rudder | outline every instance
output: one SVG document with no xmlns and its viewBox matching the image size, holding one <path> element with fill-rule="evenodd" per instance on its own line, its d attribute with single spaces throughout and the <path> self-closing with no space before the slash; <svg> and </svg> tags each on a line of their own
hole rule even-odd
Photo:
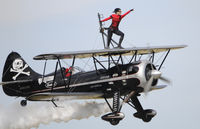
<svg viewBox="0 0 200 129">
<path fill-rule="evenodd" d="M 22 58 L 19 54 L 15 52 L 11 52 L 8 56 L 6 61 L 4 67 L 2 78 L 2 80 L 3 82 L 12 81 L 28 79 L 32 79 L 34 77 L 39 75 L 39 74 L 32 70 L 29 66 Z"/>
<path fill-rule="evenodd" d="M 37 78 L 39 77 L 37 76 L 41 76 L 41 75 L 32 70 L 30 67 L 19 54 L 15 52 L 11 52 L 8 56 L 5 63 L 3 71 L 2 80 L 5 84 L 3 84 L 3 89 L 6 94 L 10 96 L 19 96 L 23 95 L 24 91 L 23 90 L 24 88 L 22 87 L 26 87 L 26 86 L 31 84 L 32 86 L 32 79 L 33 80 Z M 25 82 L 28 80 L 30 80 L 31 82 L 29 83 L 14 83 L 17 82 L 21 81 L 20 80 L 23 82 Z M 10 82 L 15 82 L 12 84 L 9 84 Z M 9 82 L 7 85 L 6 82 Z"/>
</svg>

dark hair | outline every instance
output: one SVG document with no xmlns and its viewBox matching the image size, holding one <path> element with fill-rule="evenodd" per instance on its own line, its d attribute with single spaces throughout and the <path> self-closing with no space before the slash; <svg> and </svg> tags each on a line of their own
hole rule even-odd
<svg viewBox="0 0 200 129">
<path fill-rule="evenodd" d="M 122 9 L 119 8 L 115 8 L 114 13 L 116 13 Z"/>
</svg>

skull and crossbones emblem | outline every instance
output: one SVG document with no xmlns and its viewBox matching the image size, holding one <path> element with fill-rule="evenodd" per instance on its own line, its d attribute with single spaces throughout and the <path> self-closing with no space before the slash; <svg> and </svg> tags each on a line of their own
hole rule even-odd
<svg viewBox="0 0 200 129">
<path fill-rule="evenodd" d="M 27 68 L 28 68 L 28 66 L 26 63 L 25 66 L 23 60 L 18 58 L 19 59 L 15 59 L 13 62 L 12 67 L 10 70 L 10 72 L 13 72 L 18 73 L 16 75 L 11 78 L 14 80 L 16 80 L 19 75 L 23 74 L 29 76 L 30 76 L 30 71 L 26 72 L 23 71 Z"/>
</svg>

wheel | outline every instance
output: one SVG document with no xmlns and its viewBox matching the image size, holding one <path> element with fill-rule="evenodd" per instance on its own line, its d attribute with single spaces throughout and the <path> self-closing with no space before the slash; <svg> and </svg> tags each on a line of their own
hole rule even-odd
<svg viewBox="0 0 200 129">
<path fill-rule="evenodd" d="M 110 122 L 112 125 L 116 125 L 119 124 L 119 120 L 111 119 Z"/>
<path fill-rule="evenodd" d="M 147 115 L 143 115 L 145 116 L 141 119 L 145 122 L 150 122 L 153 116 L 150 116 L 146 114 Z"/>
<path fill-rule="evenodd" d="M 25 107 L 27 104 L 27 100 L 22 100 L 20 103 L 22 107 Z"/>
<path fill-rule="evenodd" d="M 142 120 L 145 122 L 150 122 L 153 117 L 157 114 L 155 110 L 151 109 L 146 109 L 148 110 L 145 110 L 143 115 L 142 116 Z"/>
</svg>

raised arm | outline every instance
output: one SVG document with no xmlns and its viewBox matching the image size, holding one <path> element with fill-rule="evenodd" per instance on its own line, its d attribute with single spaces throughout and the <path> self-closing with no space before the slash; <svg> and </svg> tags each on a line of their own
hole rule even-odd
<svg viewBox="0 0 200 129">
<path fill-rule="evenodd" d="M 104 22 L 111 19 L 112 17 L 111 16 L 102 20 L 100 21 L 103 22 Z"/>
<path fill-rule="evenodd" d="M 128 11 L 122 15 L 121 16 L 122 19 L 124 17 L 132 11 L 134 11 L 134 9 L 132 9 Z"/>
</svg>

